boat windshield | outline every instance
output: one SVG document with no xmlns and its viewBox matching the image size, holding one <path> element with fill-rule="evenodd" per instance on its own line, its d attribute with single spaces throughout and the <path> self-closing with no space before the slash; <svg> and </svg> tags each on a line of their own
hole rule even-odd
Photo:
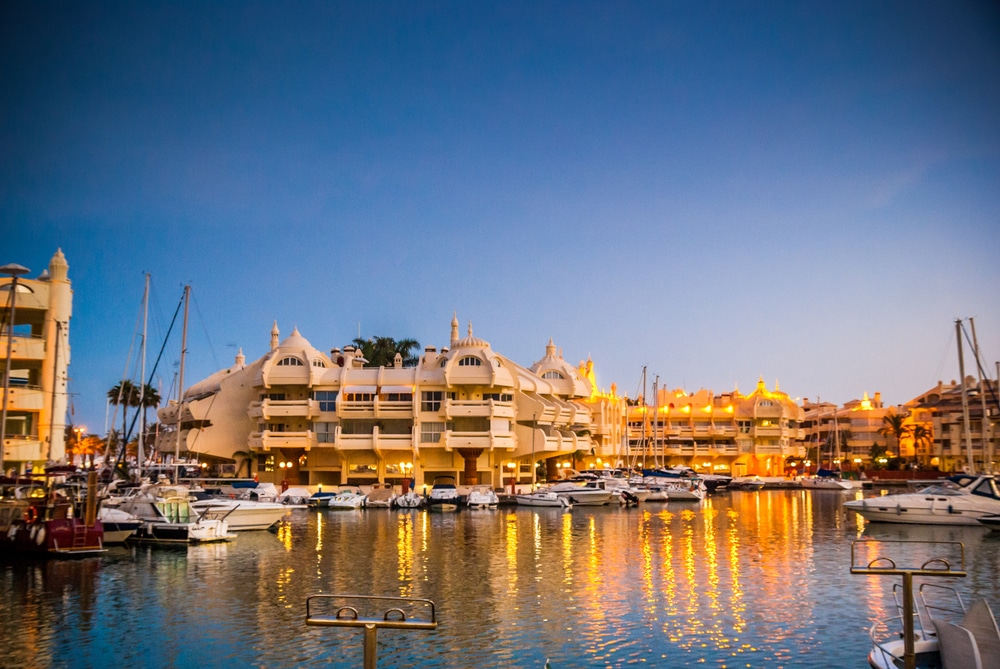
<svg viewBox="0 0 1000 669">
<path fill-rule="evenodd" d="M 1000 490 L 995 479 L 984 479 L 972 490 L 972 494 L 994 499 L 1000 499 Z"/>
<path fill-rule="evenodd" d="M 935 484 L 937 485 L 932 485 L 919 491 L 919 494 L 924 494 L 948 496 L 957 496 L 965 494 L 965 493 L 953 487 L 949 487 L 944 485 Z"/>
</svg>

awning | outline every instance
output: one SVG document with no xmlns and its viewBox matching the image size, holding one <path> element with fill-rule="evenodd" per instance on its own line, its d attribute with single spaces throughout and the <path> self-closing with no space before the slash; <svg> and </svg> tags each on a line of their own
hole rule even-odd
<svg viewBox="0 0 1000 669">
<path fill-rule="evenodd" d="M 376 386 L 346 386 L 342 388 L 341 392 L 345 394 L 360 394 L 364 393 L 371 394 L 375 394 L 376 390 Z"/>
<path fill-rule="evenodd" d="M 414 391 L 412 386 L 382 386 L 378 389 L 380 394 L 391 393 L 398 393 L 413 394 Z"/>
</svg>

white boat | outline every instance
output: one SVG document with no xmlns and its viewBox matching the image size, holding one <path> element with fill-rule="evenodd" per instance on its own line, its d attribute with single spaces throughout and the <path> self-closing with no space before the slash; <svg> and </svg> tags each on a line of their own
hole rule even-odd
<svg viewBox="0 0 1000 669">
<path fill-rule="evenodd" d="M 1000 634 L 995 617 L 985 599 L 976 600 L 967 608 L 955 589 L 923 582 L 913 599 L 914 617 L 911 666 L 918 668 L 953 667 L 964 669 L 986 669 L 1000 667 Z M 899 583 L 893 590 L 897 615 L 889 620 L 876 622 L 870 630 L 872 648 L 868 656 L 868 663 L 874 669 L 896 669 L 907 666 L 907 640 L 904 633 L 889 626 L 903 628 L 904 610 Z"/>
<path fill-rule="evenodd" d="M 104 529 L 103 542 L 107 544 L 114 543 L 123 543 L 137 531 L 142 522 L 137 516 L 117 508 L 102 505 L 98 511 L 98 517 Z"/>
<path fill-rule="evenodd" d="M 636 504 L 647 501 L 653 493 L 647 486 L 633 484 L 620 470 L 603 469 L 589 471 L 572 480 L 585 481 L 589 479 L 603 482 L 605 488 L 612 492 L 612 497 L 623 503 Z"/>
<path fill-rule="evenodd" d="M 423 505 L 424 499 L 421 495 L 411 490 L 396 497 L 393 503 L 395 508 L 411 509 L 420 507 Z"/>
<path fill-rule="evenodd" d="M 854 485 L 851 481 L 843 479 L 838 472 L 834 472 L 829 470 L 820 469 L 815 476 L 804 476 L 799 481 L 802 488 L 807 489 L 832 490 L 850 490 L 854 489 Z"/>
<path fill-rule="evenodd" d="M 207 498 L 190 501 L 190 505 L 203 519 L 213 519 L 226 520 L 231 531 L 264 530 L 278 522 L 289 510 L 287 506 L 276 502 L 260 502 L 251 500 L 207 497 Z"/>
<path fill-rule="evenodd" d="M 331 510 L 349 510 L 362 508 L 365 504 L 367 497 L 357 486 L 343 486 L 329 499 L 328 506 Z"/>
<path fill-rule="evenodd" d="M 685 478 L 683 479 L 669 480 L 660 484 L 661 489 L 666 495 L 668 501 L 703 501 L 707 493 L 707 489 L 703 481 L 699 478 Z"/>
<path fill-rule="evenodd" d="M 569 502 L 574 505 L 603 505 L 608 504 L 612 497 L 612 492 L 603 487 L 594 487 L 574 482 L 559 482 L 538 490 L 546 492 L 551 492 L 559 496 L 566 497 Z"/>
<path fill-rule="evenodd" d="M 475 485 L 469 492 L 466 498 L 466 504 L 469 508 L 482 509 L 494 509 L 499 507 L 499 499 L 496 493 L 490 486 L 484 485 Z"/>
<path fill-rule="evenodd" d="M 765 485 L 765 481 L 758 476 L 755 475 L 751 476 L 733 478 L 728 487 L 733 489 L 749 491 L 756 491 L 762 489 Z"/>
<path fill-rule="evenodd" d="M 865 498 L 845 502 L 845 507 L 856 512 L 869 521 L 876 522 L 957 525 L 980 525 L 979 518 L 1000 513 L 1000 487 L 993 475 L 976 476 L 960 474 L 917 492 Z"/>
<path fill-rule="evenodd" d="M 132 538 L 136 541 L 158 543 L 208 543 L 234 540 L 237 535 L 229 532 L 229 526 L 225 520 L 201 518 L 191 507 L 188 498 L 179 496 L 151 498 L 148 492 L 133 498 L 119 507 L 141 518 L 141 523 Z"/>
<path fill-rule="evenodd" d="M 515 495 L 516 503 L 521 506 L 556 507 L 567 509 L 572 508 L 572 504 L 567 497 L 556 494 L 557 493 L 539 490 L 532 493 L 522 494 Z"/>
<path fill-rule="evenodd" d="M 1000 514 L 989 514 L 991 515 L 981 516 L 977 519 L 979 523 L 985 525 L 995 531 L 1000 531 Z"/>
<path fill-rule="evenodd" d="M 429 510 L 434 511 L 457 511 L 461 502 L 457 488 L 454 483 L 454 477 L 450 476 L 443 476 L 436 478 L 426 501 Z"/>
<path fill-rule="evenodd" d="M 275 501 L 291 508 L 308 506 L 308 501 L 313 493 L 308 488 L 302 487 L 290 487 L 277 495 Z"/>
<path fill-rule="evenodd" d="M 395 490 L 393 485 L 389 483 L 373 483 L 368 494 L 366 505 L 367 507 L 388 508 L 392 507 L 396 496 Z"/>
</svg>

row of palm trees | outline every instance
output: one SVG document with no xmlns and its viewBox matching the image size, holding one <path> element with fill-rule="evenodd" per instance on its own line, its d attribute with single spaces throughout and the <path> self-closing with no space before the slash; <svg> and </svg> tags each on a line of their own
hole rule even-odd
<svg viewBox="0 0 1000 669">
<path fill-rule="evenodd" d="M 933 438 L 932 431 L 923 424 L 907 424 L 905 415 L 891 411 L 883 417 L 883 425 L 878 431 L 880 435 L 895 439 L 896 445 L 896 458 L 902 458 L 901 447 L 903 439 L 912 439 L 915 448 L 932 442 Z"/>
</svg>

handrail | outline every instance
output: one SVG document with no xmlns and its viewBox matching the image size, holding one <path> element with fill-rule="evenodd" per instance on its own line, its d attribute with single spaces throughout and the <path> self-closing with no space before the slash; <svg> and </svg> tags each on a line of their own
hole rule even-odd
<svg viewBox="0 0 1000 669">
<path fill-rule="evenodd" d="M 434 602 L 427 599 L 413 598 L 332 594 L 334 595 L 313 595 L 306 598 L 306 625 L 317 626 L 364 628 L 364 669 L 376 669 L 377 661 L 377 629 L 432 630 L 437 628 L 436 608 Z M 381 614 L 361 616 L 359 605 L 347 605 L 361 602 L 368 603 L 368 610 L 376 609 L 390 604 L 395 605 L 384 609 Z M 429 619 L 408 618 L 403 606 L 408 606 L 416 612 L 422 611 L 429 612 Z M 314 609 L 321 608 L 327 611 L 331 608 L 329 604 L 340 604 L 332 615 L 319 613 Z M 328 606 L 320 606 L 320 602 L 327 602 Z"/>
</svg>

